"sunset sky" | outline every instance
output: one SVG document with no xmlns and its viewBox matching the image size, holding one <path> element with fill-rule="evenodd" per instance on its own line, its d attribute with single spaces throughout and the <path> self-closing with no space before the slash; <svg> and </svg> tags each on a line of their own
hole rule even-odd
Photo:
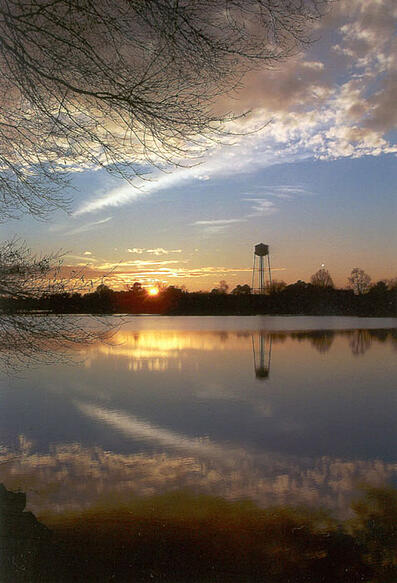
<svg viewBox="0 0 397 583">
<path fill-rule="evenodd" d="M 210 144 L 200 164 L 153 174 L 150 180 L 132 186 L 100 170 L 76 169 L 73 179 L 71 214 L 59 211 L 46 222 L 28 218 L 1 226 L 3 240 L 18 234 L 36 253 L 65 250 L 64 264 L 86 266 L 89 277 L 101 277 L 113 269 L 109 284 L 116 289 L 138 280 L 148 284 L 155 282 L 186 286 L 189 290 L 210 289 L 224 278 L 232 288 L 238 283 L 251 283 L 253 245 L 262 242 L 269 244 L 274 278 L 291 283 L 299 279 L 307 280 L 324 263 L 338 286 L 345 286 L 352 267 L 361 267 L 376 280 L 396 276 L 396 186 L 397 58 L 396 35 L 397 4 L 392 0 L 348 0 L 337 2 L 312 35 L 317 41 L 305 51 L 274 68 L 249 74 L 240 90 L 215 104 L 220 110 L 239 114 L 250 110 L 250 114 L 235 122 L 230 129 L 235 134 L 222 143 Z"/>
</svg>

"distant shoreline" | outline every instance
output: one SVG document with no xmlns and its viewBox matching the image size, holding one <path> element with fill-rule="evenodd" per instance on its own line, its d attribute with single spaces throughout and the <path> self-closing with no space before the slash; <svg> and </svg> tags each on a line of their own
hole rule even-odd
<svg viewBox="0 0 397 583">
<path fill-rule="evenodd" d="M 228 318 L 233 317 L 239 317 L 243 318 L 252 317 L 293 318 L 305 317 L 316 318 L 349 318 L 372 319 L 391 319 L 396 321 L 397 328 L 397 313 L 389 315 L 354 314 L 350 313 L 346 314 L 338 313 L 285 313 L 195 313 L 184 313 L 180 312 L 176 313 L 168 313 L 142 312 L 138 313 L 132 312 L 91 312 L 59 311 L 33 310 L 31 311 L 23 311 L 7 312 L 7 315 L 32 316 L 96 316 L 100 317 L 107 316 L 125 317 L 129 316 L 138 317 L 157 317 L 168 318 L 191 317 L 224 317 Z"/>
<path fill-rule="evenodd" d="M 312 316 L 397 317 L 397 288 L 388 289 L 384 284 L 377 284 L 366 293 L 356 294 L 351 290 L 345 290 L 314 286 L 303 282 L 298 282 L 278 292 L 268 294 L 188 292 L 177 288 L 169 287 L 153 296 L 149 295 L 141 288 L 124 291 L 115 291 L 105 286 L 87 294 L 73 293 L 51 294 L 33 298 L 11 299 L 3 301 L 3 311 L 9 313 L 95 314 L 150 314 L 174 316 L 249 316 L 259 315 L 294 316 L 300 315 Z"/>
</svg>

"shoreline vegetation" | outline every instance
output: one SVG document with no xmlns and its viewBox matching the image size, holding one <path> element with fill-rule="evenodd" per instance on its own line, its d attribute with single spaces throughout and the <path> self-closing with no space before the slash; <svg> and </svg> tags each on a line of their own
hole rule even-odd
<svg viewBox="0 0 397 583">
<path fill-rule="evenodd" d="M 40 297 L 16 298 L 3 299 L 3 310 L 7 313 L 36 313 L 41 312 L 59 314 L 144 314 L 171 315 L 280 315 L 333 316 L 393 317 L 397 316 L 397 287 L 389 287 L 383 282 L 379 282 L 364 293 L 358 294 L 351 290 L 320 287 L 302 281 L 262 294 L 253 294 L 248 286 L 238 286 L 230 293 L 221 288 L 216 288 L 209 292 L 191 292 L 172 286 L 160 290 L 152 296 L 138 281 L 125 291 L 115 291 L 102 283 L 92 293 L 67 292 L 48 294 L 43 293 Z"/>
</svg>

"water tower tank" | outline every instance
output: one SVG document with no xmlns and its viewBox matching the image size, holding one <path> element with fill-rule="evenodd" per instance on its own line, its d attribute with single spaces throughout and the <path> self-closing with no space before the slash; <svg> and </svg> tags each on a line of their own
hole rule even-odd
<svg viewBox="0 0 397 583">
<path fill-rule="evenodd" d="M 267 256 L 269 253 L 269 246 L 265 244 L 261 243 L 256 245 L 255 246 L 255 255 L 262 257 Z"/>
</svg>

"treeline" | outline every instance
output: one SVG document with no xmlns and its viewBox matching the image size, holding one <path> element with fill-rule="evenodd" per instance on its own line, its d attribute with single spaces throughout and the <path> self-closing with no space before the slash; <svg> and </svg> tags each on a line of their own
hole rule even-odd
<svg viewBox="0 0 397 583">
<path fill-rule="evenodd" d="M 93 293 L 68 293 L 44 294 L 37 298 L 20 298 L 7 300 L 6 310 L 11 311 L 45 311 L 53 313 L 107 313 L 190 315 L 241 315 L 274 314 L 337 315 L 368 316 L 397 316 L 397 289 L 380 282 L 374 285 L 365 293 L 358 293 L 353 290 L 339 289 L 299 281 L 293 284 L 284 286 L 275 286 L 265 294 L 253 294 L 248 285 L 238 286 L 230 293 L 222 286 L 209 292 L 190 292 L 171 286 L 161 290 L 155 295 L 151 295 L 138 281 L 127 291 L 115 291 L 102 284 Z"/>
</svg>

